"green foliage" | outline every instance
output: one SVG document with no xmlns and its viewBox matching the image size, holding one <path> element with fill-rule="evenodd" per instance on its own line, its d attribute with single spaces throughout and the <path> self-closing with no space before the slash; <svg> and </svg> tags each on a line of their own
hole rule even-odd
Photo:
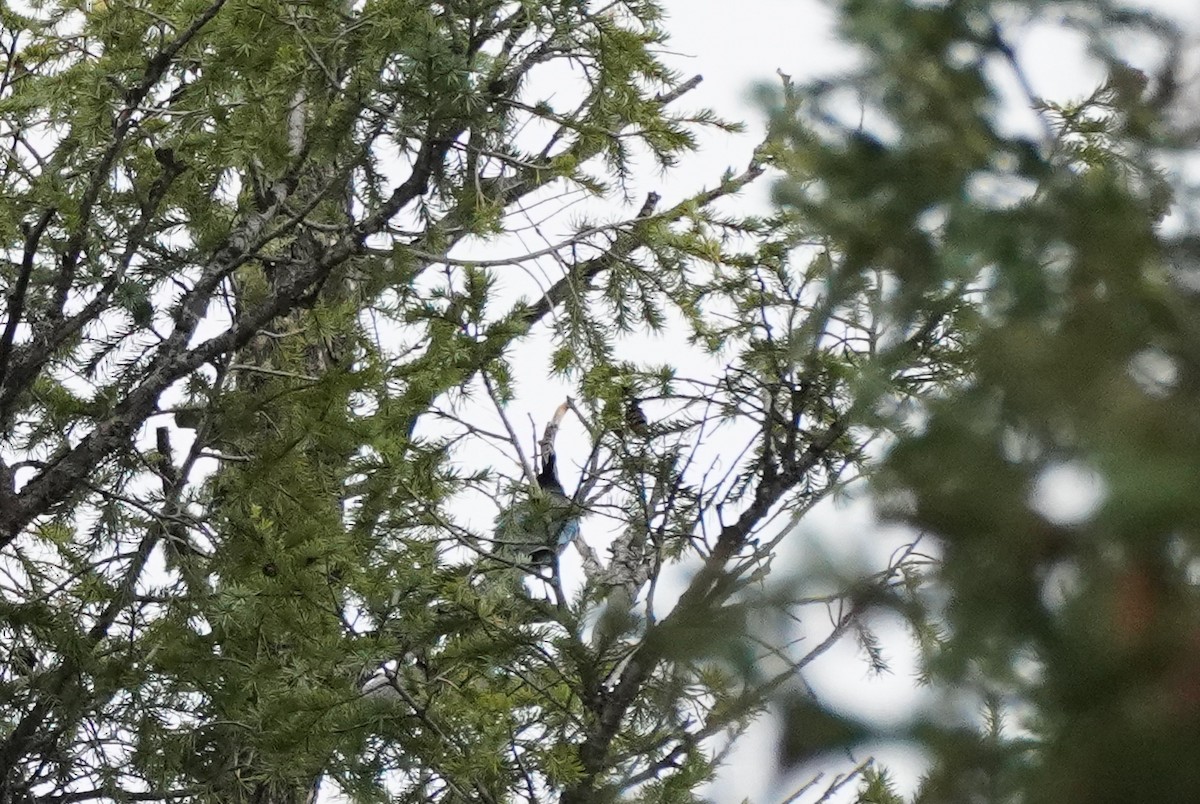
<svg viewBox="0 0 1200 804">
<path fill-rule="evenodd" d="M 976 300 L 975 309 L 939 318 L 972 356 L 967 371 L 941 394 L 912 398 L 875 488 L 892 517 L 937 537 L 942 561 L 927 586 L 886 602 L 912 616 L 925 649 L 927 678 L 936 688 L 980 701 L 982 719 L 963 730 L 921 725 L 911 735 L 926 744 L 934 766 L 913 801 L 1059 802 L 1140 800 L 1187 801 L 1194 795 L 1197 736 L 1192 715 L 1196 605 L 1194 577 L 1196 443 L 1191 355 L 1196 351 L 1191 263 L 1182 261 L 1162 219 L 1177 199 L 1161 157 L 1175 143 L 1168 107 L 1174 64 L 1166 62 L 1156 95 L 1143 75 L 1110 55 L 1109 44 L 1136 32 L 1174 53 L 1177 33 L 1166 22 L 1097 4 L 1085 10 L 1066 3 L 897 3 L 842 3 L 842 32 L 864 55 L 860 72 L 822 85 L 790 88 L 779 101 L 778 130 L 789 146 L 773 151 L 794 179 L 780 186 L 779 201 L 835 243 L 834 287 L 850 288 L 880 272 L 895 280 L 897 293 L 880 301 L 897 320 L 947 313 L 955 298 Z M 1110 80 L 1082 100 L 1025 99 L 1040 115 L 1045 137 L 1013 134 L 1000 120 L 1001 99 L 991 70 L 1003 65 L 1025 84 L 998 17 L 1010 5 L 1033 15 L 1071 13 L 1109 69 Z M 837 92 L 851 85 L 865 103 L 854 123 L 844 123 Z M 894 789 L 875 776 L 866 782 L 860 800 L 898 800 Z M 1078 498 L 1098 489 L 1098 504 L 1065 512 L 1058 482 Z"/>
<path fill-rule="evenodd" d="M 894 784 L 886 771 L 873 768 L 869 768 L 864 771 L 862 783 L 858 792 L 857 804 L 904 804 L 904 798 L 896 792 Z"/>
<path fill-rule="evenodd" d="M 992 3 L 842 2 L 842 33 L 864 56 L 856 74 L 780 91 L 770 133 L 749 164 L 666 206 L 656 192 L 623 212 L 583 217 L 535 252 L 518 250 L 533 208 L 575 194 L 613 200 L 631 190 L 635 155 L 670 169 L 707 127 L 738 128 L 708 111 L 675 111 L 693 85 L 663 62 L 662 9 L 646 0 L 600 10 L 574 0 L 313 2 L 100 0 L 1 9 L 0 135 L 13 144 L 0 171 L 5 307 L 0 336 L 0 651 L 0 797 L 300 803 L 322 782 L 356 801 L 698 801 L 730 742 L 776 700 L 782 701 L 785 767 L 869 738 L 872 727 L 794 691 L 797 673 L 839 638 L 856 638 L 873 670 L 887 665 L 868 613 L 885 605 L 907 616 L 926 658 L 926 681 L 979 697 L 984 717 L 963 729 L 922 722 L 911 731 L 936 760 L 918 801 L 1125 801 L 1152 787 L 1181 802 L 1193 791 L 1195 602 L 1191 579 L 1196 463 L 1193 303 L 1161 226 L 1173 190 L 1156 157 L 1168 137 L 1162 109 L 1127 67 L 1083 100 L 1035 100 L 1046 136 L 1008 134 L 988 65 L 1014 64 Z M 875 444 L 888 448 L 875 486 L 890 514 L 938 538 L 938 564 L 908 549 L 877 574 L 761 594 L 798 519 L 868 471 Z M 568 556 L 581 569 L 504 567 L 506 582 L 489 584 L 486 569 L 505 560 L 501 525 L 560 514 L 532 486 L 538 450 L 566 454 L 563 479 L 585 529 Z M 1096 477 L 1105 499 L 1079 521 L 1062 522 L 1038 507 L 1037 491 L 1054 470 Z M 766 215 L 740 215 L 728 199 L 773 170 L 778 205 Z M 1095 38 L 1152 21 L 1099 7 L 1082 15 Z M 887 774 L 866 768 L 860 801 L 899 801 Z M 813 607 L 834 613 L 822 641 L 798 644 L 790 624 L 824 622 Z M 863 98 L 848 124 L 843 89 Z"/>
</svg>

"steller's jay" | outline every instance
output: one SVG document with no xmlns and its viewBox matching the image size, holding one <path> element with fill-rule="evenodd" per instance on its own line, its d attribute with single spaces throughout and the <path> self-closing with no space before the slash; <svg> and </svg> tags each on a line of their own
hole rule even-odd
<svg viewBox="0 0 1200 804">
<path fill-rule="evenodd" d="M 496 520 L 495 545 L 496 554 L 506 560 L 519 564 L 531 564 L 538 567 L 551 565 L 556 557 L 577 537 L 580 529 L 579 516 L 571 499 L 566 493 L 557 476 L 555 455 L 550 451 L 544 458 L 541 470 L 537 476 L 538 493 L 527 499 L 519 501 L 500 513 Z"/>
</svg>

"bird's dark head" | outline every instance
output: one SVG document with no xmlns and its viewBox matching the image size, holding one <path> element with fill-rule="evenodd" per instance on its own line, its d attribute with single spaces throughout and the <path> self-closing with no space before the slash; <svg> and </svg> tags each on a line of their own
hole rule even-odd
<svg viewBox="0 0 1200 804">
<path fill-rule="evenodd" d="M 557 476 L 556 465 L 556 457 L 553 451 L 549 451 L 543 458 L 541 470 L 537 476 L 537 481 L 538 485 L 542 490 L 552 492 L 563 493 L 563 488 Z"/>
</svg>

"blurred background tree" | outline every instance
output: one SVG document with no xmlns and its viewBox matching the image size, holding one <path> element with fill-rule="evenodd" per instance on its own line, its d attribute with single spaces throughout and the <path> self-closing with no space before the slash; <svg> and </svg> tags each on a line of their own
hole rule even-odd
<svg viewBox="0 0 1200 804">
<path fill-rule="evenodd" d="M 1200 94 L 1183 66 L 1190 51 L 1180 33 L 1164 20 L 1118 3 L 991 2 L 839 3 L 841 32 L 863 58 L 859 71 L 776 99 L 792 180 L 778 186 L 779 201 L 836 244 L 835 287 L 882 270 L 891 281 L 886 311 L 906 328 L 926 319 L 948 287 L 963 289 L 978 313 L 961 332 L 971 368 L 960 383 L 898 412 L 897 434 L 872 485 L 880 509 L 934 539 L 940 559 L 922 590 L 881 603 L 909 616 L 922 645 L 927 680 L 946 701 L 974 706 L 977 719 L 918 712 L 900 737 L 922 744 L 933 763 L 912 802 L 1065 802 L 1192 801 L 1200 782 L 1194 758 L 1200 746 L 1200 599 L 1196 586 L 1200 541 L 1198 361 L 1195 160 Z M 1110 77 L 1088 97 L 1070 100 L 1033 98 L 1012 41 L 1020 27 L 1047 19 L 1082 34 Z M 901 800 L 877 774 L 861 793 L 861 801 Z M 1144 73 L 1122 57 L 1154 53 Z M 1024 109 L 1037 110 L 1036 125 L 1021 125 Z"/>
</svg>

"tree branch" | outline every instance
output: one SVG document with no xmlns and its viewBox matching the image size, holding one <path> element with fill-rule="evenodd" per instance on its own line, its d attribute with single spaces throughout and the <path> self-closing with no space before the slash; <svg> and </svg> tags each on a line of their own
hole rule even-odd
<svg viewBox="0 0 1200 804">
<path fill-rule="evenodd" d="M 17 328 L 23 311 L 25 296 L 33 269 L 38 246 L 42 236 L 56 211 L 54 207 L 49 207 L 42 214 L 35 225 L 27 233 L 22 262 L 19 275 L 15 284 L 8 294 L 7 322 L 0 340 L 0 387 L 4 387 L 9 359 Z"/>
</svg>

